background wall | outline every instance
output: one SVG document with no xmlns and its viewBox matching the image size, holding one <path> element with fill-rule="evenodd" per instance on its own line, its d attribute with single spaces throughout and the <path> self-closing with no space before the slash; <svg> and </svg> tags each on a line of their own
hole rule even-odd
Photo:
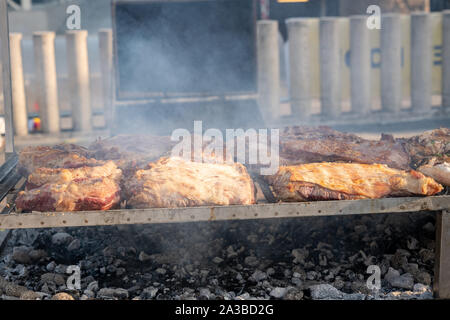
<svg viewBox="0 0 450 320">
<path fill-rule="evenodd" d="M 66 10 L 69 5 L 74 4 L 78 5 L 81 10 L 81 29 L 85 29 L 89 31 L 95 31 L 101 28 L 111 28 L 111 0 L 74 0 L 72 1 L 64 1 L 45 4 L 33 4 L 33 9 L 30 11 L 20 11 L 10 10 L 9 14 L 10 32 L 20 32 L 26 35 L 31 35 L 33 31 L 44 30 L 53 31 L 60 34 L 64 33 L 66 29 L 66 19 L 67 17 Z"/>
</svg>

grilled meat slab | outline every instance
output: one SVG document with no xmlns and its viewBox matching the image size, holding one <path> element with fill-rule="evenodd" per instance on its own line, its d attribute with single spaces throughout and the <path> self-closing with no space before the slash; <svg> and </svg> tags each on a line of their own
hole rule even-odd
<svg viewBox="0 0 450 320">
<path fill-rule="evenodd" d="M 385 165 L 375 164 L 371 165 L 365 164 L 339 163 L 312 163 L 294 166 L 282 166 L 275 175 L 268 178 L 278 199 L 282 201 L 305 201 L 328 200 L 345 200 L 373 198 L 380 198 L 388 196 L 433 195 L 441 191 L 443 187 L 432 179 L 414 170 L 404 171 L 390 168 Z"/>
<path fill-rule="evenodd" d="M 422 173 L 434 179 L 438 182 L 446 186 L 450 186 L 450 162 L 444 161 L 434 157 L 430 159 L 430 160 L 427 164 L 420 166 L 417 170 Z"/>
<path fill-rule="evenodd" d="M 74 168 L 92 165 L 98 165 L 98 161 L 94 159 L 90 159 L 90 152 L 85 148 L 72 144 L 62 144 L 51 147 L 47 146 L 28 147 L 22 150 L 19 155 L 18 170 L 22 175 L 26 176 L 38 168 Z"/>
<path fill-rule="evenodd" d="M 61 184 L 69 183 L 74 180 L 83 179 L 109 178 L 119 183 L 122 174 L 121 170 L 117 168 L 116 164 L 112 161 L 108 161 L 95 166 L 88 166 L 76 168 L 38 168 L 28 176 L 27 185 L 27 189 L 30 189 L 38 187 L 48 183 Z"/>
<path fill-rule="evenodd" d="M 97 141 L 92 144 L 88 149 L 92 152 L 92 156 L 99 160 L 111 160 L 115 161 L 118 167 L 122 169 L 126 177 L 132 176 L 138 169 L 148 169 L 149 163 L 157 160 L 161 158 L 171 156 L 172 149 L 179 143 L 176 141 L 172 141 L 170 136 L 133 135 L 120 135 L 111 138 Z M 209 141 L 201 143 L 201 154 L 197 155 L 205 162 L 223 162 L 230 159 L 226 157 L 226 153 L 222 152 L 223 159 L 214 153 L 214 142 Z M 195 158 L 193 141 L 195 135 L 192 135 L 192 141 L 186 142 L 190 145 L 191 153 L 190 157 L 193 162 Z M 175 156 L 188 157 L 183 152 Z"/>
<path fill-rule="evenodd" d="M 427 131 L 419 135 L 406 139 L 397 139 L 404 144 L 406 149 L 411 157 L 411 166 L 424 174 L 433 178 L 440 183 L 446 186 L 450 186 L 450 128 L 441 128 L 438 129 Z"/>
<path fill-rule="evenodd" d="M 411 167 L 416 168 L 429 162 L 433 157 L 442 162 L 446 162 L 450 163 L 450 128 L 441 128 L 438 129 L 427 131 L 422 134 L 406 139 L 398 139 L 398 141 L 404 143 L 405 147 L 411 158 Z"/>
<path fill-rule="evenodd" d="M 131 179 L 125 181 L 124 192 L 127 197 L 127 205 L 136 208 L 163 207 L 182 207 L 212 205 L 255 204 L 254 185 L 244 166 L 237 163 L 226 164 L 202 163 L 188 161 L 181 158 L 173 157 L 171 158 L 162 158 L 158 161 L 150 165 L 150 169 L 137 171 Z"/>
<path fill-rule="evenodd" d="M 47 183 L 38 188 L 22 191 L 18 195 L 16 202 L 16 208 L 20 211 L 55 211 L 59 212 L 64 211 L 99 210 L 106 210 L 118 207 L 120 203 L 120 188 L 116 181 L 109 178 L 98 178 L 94 179 L 76 179 L 69 182 L 61 184 L 55 183 Z"/>
<path fill-rule="evenodd" d="M 375 163 L 385 164 L 392 168 L 403 169 L 408 169 L 409 165 L 410 159 L 401 142 L 395 141 L 392 136 L 387 135 L 383 135 L 379 141 L 366 140 L 355 135 L 336 131 L 328 127 L 319 127 L 315 128 L 307 127 L 289 127 L 280 131 L 280 164 L 285 165 L 291 165 L 318 162 L 346 162 L 372 164 Z"/>
<path fill-rule="evenodd" d="M 120 135 L 105 139 L 99 139 L 89 146 L 89 150 L 93 152 L 93 156 L 97 159 L 102 160 L 113 160 L 129 158 L 140 158 L 144 157 L 153 160 L 157 159 L 170 150 L 170 149 L 175 143 L 171 140 L 169 136 L 132 135 Z"/>
<path fill-rule="evenodd" d="M 121 170 L 122 169 L 125 176 L 131 176 L 136 170 L 147 168 L 149 162 L 155 161 L 164 155 L 167 155 L 175 144 L 168 136 L 133 135 L 120 135 L 105 139 L 98 140 L 89 146 L 89 150 L 94 158 L 101 160 L 113 160 Z"/>
</svg>

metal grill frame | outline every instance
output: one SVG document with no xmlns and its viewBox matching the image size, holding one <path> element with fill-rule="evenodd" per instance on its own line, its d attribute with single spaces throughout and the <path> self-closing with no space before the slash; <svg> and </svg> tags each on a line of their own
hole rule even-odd
<svg viewBox="0 0 450 320">
<path fill-rule="evenodd" d="M 283 218 L 318 217 L 392 213 L 409 213 L 430 211 L 439 212 L 450 208 L 450 196 L 435 196 L 422 198 L 413 197 L 360 200 L 327 201 L 313 202 L 265 203 L 250 205 L 214 206 L 174 208 L 124 209 L 118 210 L 94 211 L 56 212 L 8 213 L 0 215 L 0 229 L 15 229 L 94 226 L 137 224 L 149 224 L 182 223 L 212 221 L 247 220 Z M 8 208 L 14 208 L 12 202 Z"/>
</svg>

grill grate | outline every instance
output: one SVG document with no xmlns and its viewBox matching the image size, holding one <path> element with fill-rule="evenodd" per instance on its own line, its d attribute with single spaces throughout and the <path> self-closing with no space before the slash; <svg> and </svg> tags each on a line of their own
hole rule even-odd
<svg viewBox="0 0 450 320">
<path fill-rule="evenodd" d="M 277 202 L 268 183 L 259 175 L 249 168 L 252 179 L 255 183 L 257 204 L 253 205 L 213 206 L 178 208 L 127 209 L 103 211 L 53 212 L 42 212 L 20 213 L 15 212 L 15 200 L 19 191 L 25 187 L 26 180 L 17 173 L 15 167 L 18 161 L 17 155 L 12 155 L 0 169 L 0 193 L 4 206 L 0 214 L 0 229 L 41 228 L 132 224 L 173 223 L 211 221 L 304 217 L 311 216 L 327 216 L 405 212 L 436 211 L 450 209 L 450 195 L 444 195 L 428 197 L 407 197 L 338 201 L 324 201 L 289 203 Z"/>
</svg>

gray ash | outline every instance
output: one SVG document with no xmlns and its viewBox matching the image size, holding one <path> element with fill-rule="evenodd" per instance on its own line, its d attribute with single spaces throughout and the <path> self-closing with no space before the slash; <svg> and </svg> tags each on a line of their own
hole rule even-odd
<svg viewBox="0 0 450 320">
<path fill-rule="evenodd" d="M 432 298 L 431 290 L 434 264 L 434 214 L 389 214 L 384 215 L 216 222 L 157 225 L 145 225 L 29 230 L 14 230 L 0 259 L 0 279 L 5 283 L 19 285 L 33 292 L 32 298 L 49 299 L 57 293 L 66 292 L 76 299 L 427 299 Z M 370 274 L 366 273 L 368 265 L 377 265 L 381 271 L 382 287 L 379 292 L 371 291 L 365 283 Z M 67 268 L 72 264 L 81 268 L 81 290 L 67 289 Z M 5 291 L 0 282 L 0 294 L 3 299 L 19 298 Z"/>
</svg>

